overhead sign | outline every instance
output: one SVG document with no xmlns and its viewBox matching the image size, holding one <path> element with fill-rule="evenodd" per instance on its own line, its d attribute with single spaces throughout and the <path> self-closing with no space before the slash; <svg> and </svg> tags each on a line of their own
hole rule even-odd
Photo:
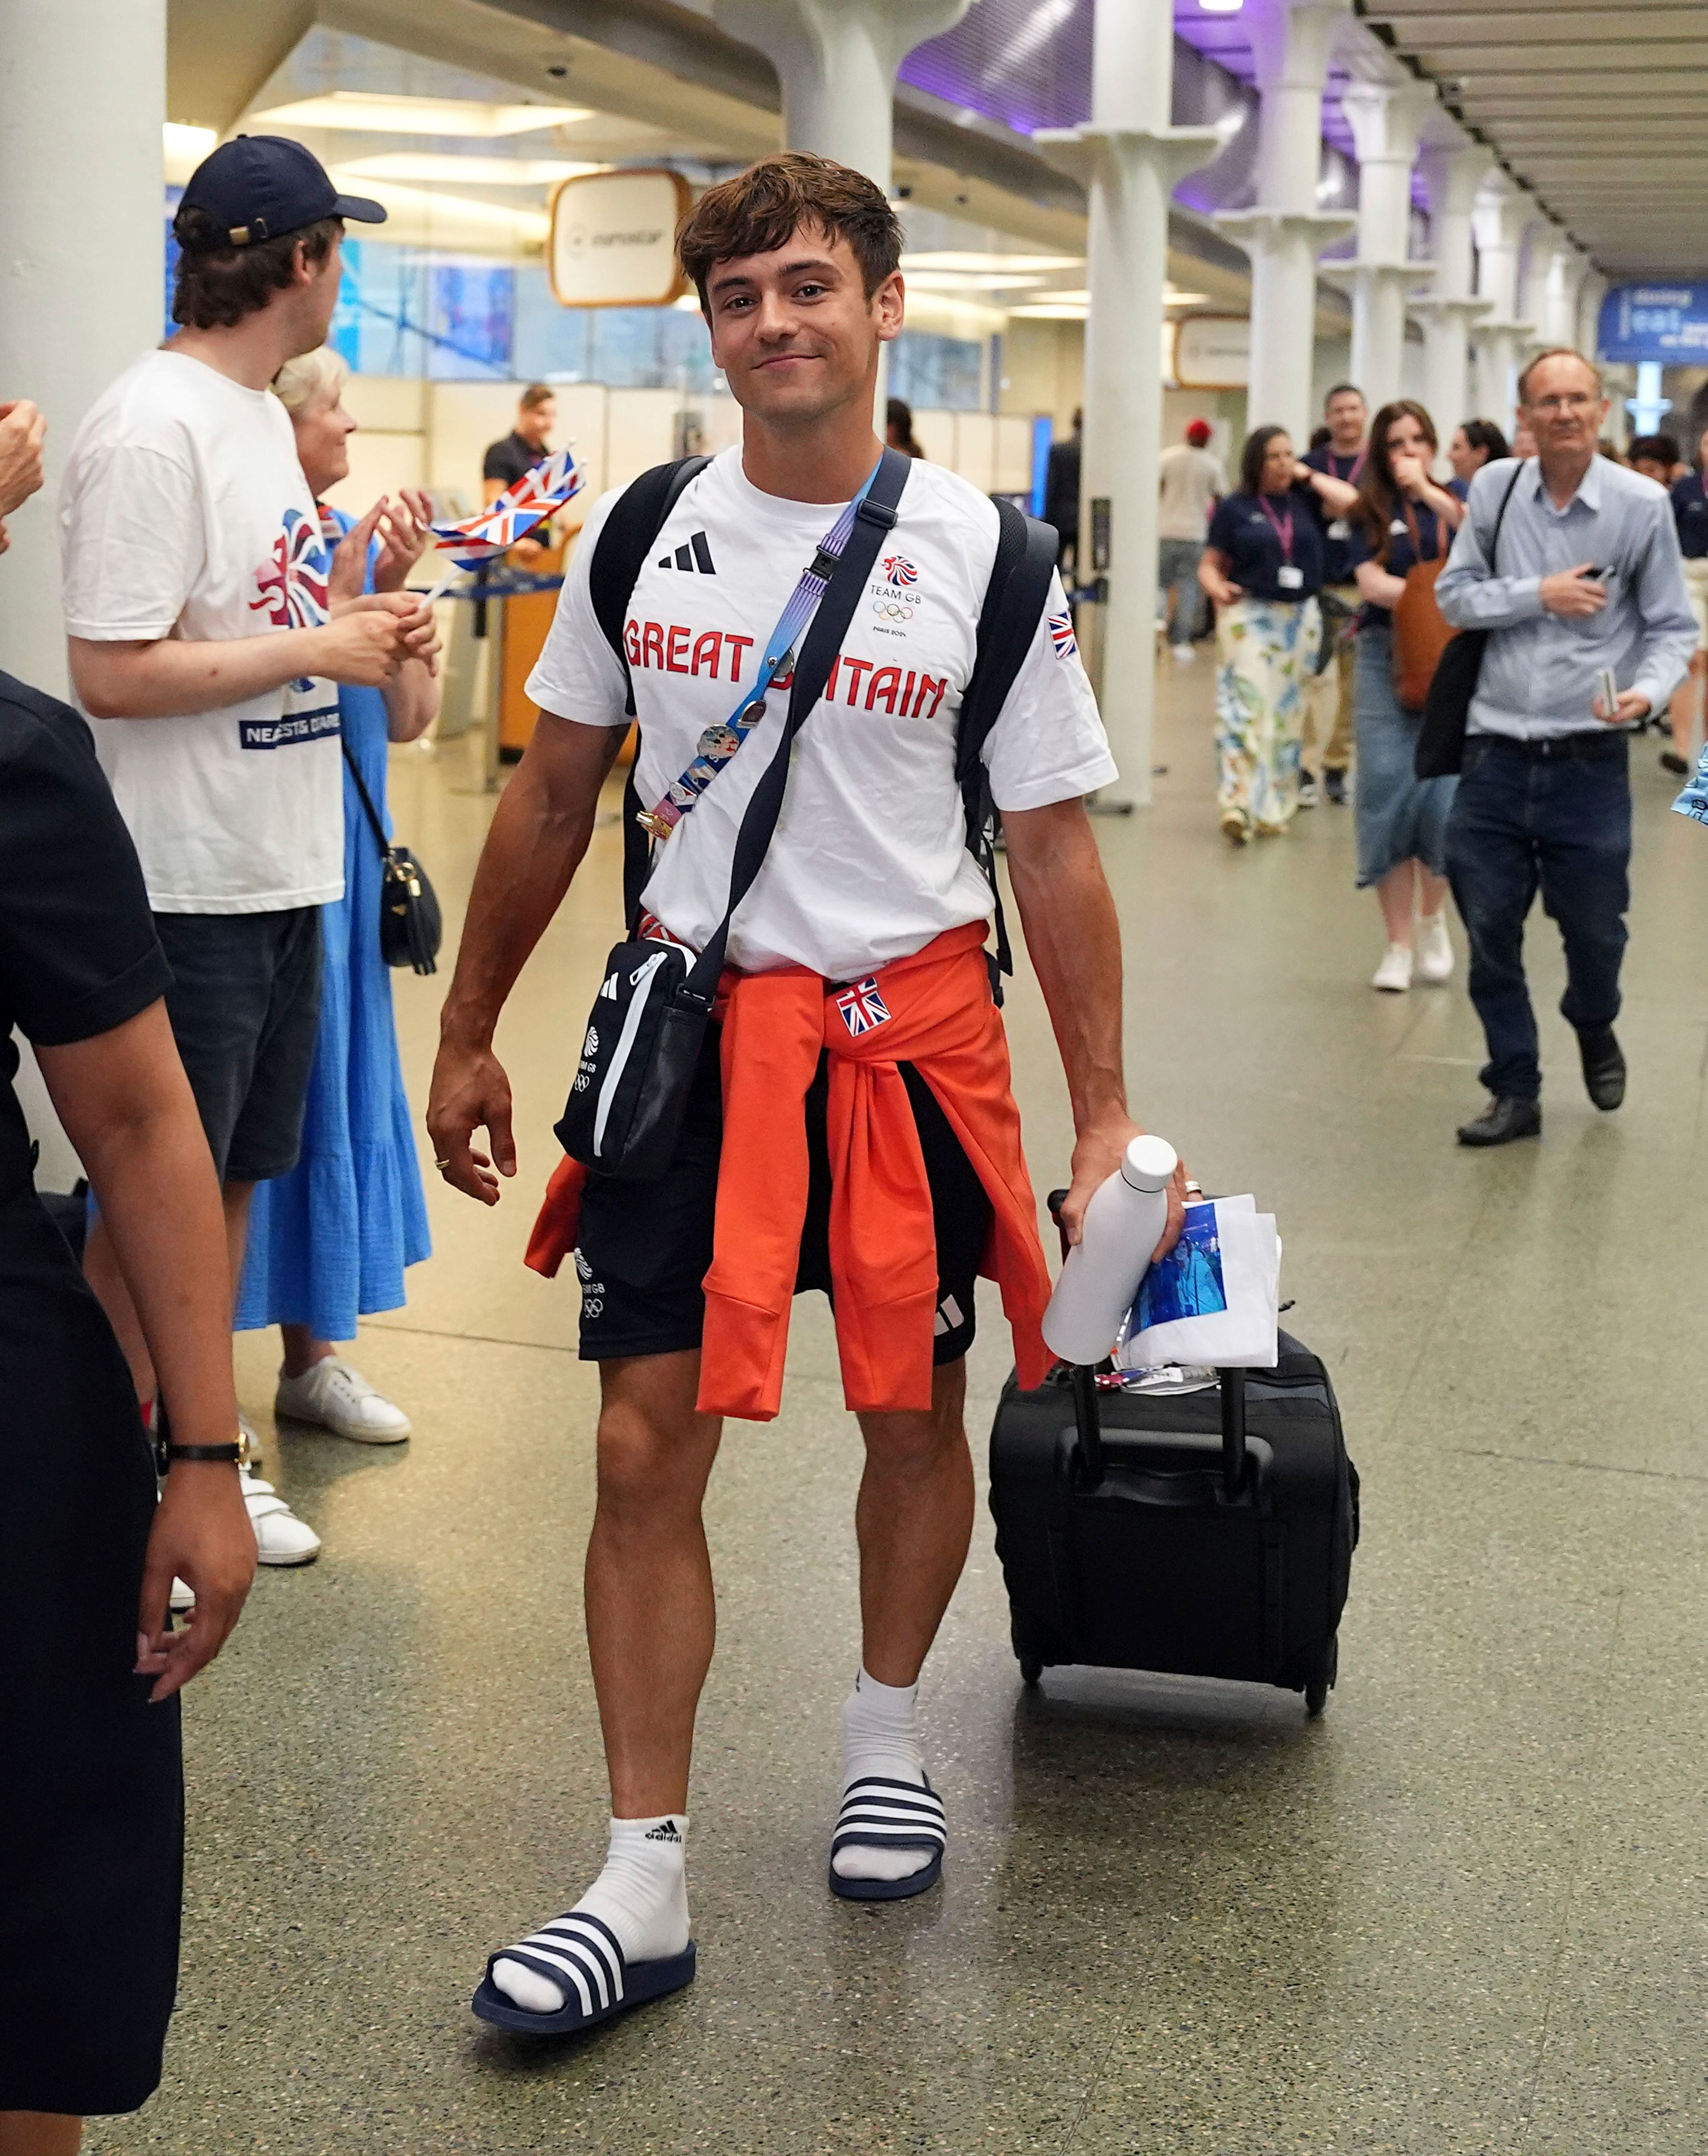
<svg viewBox="0 0 1708 2156">
<path fill-rule="evenodd" d="M 680 174 L 661 168 L 582 174 L 560 182 L 551 198 L 547 261 L 553 295 L 565 307 L 666 305 L 687 289 L 674 254 L 674 233 L 690 202 L 690 188 Z"/>
<path fill-rule="evenodd" d="M 1603 362 L 1694 365 L 1708 364 L 1708 283 L 1657 283 L 1614 287 L 1603 300 L 1598 325 L 1598 356 Z"/>
<path fill-rule="evenodd" d="M 1172 375 L 1178 387 L 1208 390 L 1244 388 L 1249 384 L 1250 367 L 1250 323 L 1249 318 L 1203 314 L 1187 315 L 1172 325 L 1174 332 Z"/>
</svg>

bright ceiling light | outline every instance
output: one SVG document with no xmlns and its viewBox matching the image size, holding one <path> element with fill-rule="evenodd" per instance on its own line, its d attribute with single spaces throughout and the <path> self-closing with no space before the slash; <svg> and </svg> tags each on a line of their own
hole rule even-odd
<svg viewBox="0 0 1708 2156">
<path fill-rule="evenodd" d="M 340 90 L 292 102 L 249 116 L 254 123 L 346 129 L 351 131 L 493 138 L 572 123 L 592 116 L 590 109 L 546 104 L 504 104 Z"/>
<path fill-rule="evenodd" d="M 1244 0 L 1199 0 L 1200 11 L 1215 14 L 1232 14 L 1240 13 Z"/>
<path fill-rule="evenodd" d="M 393 151 L 346 162 L 342 169 L 363 177 L 410 182 L 506 187 L 536 187 L 610 169 L 603 164 L 559 159 L 468 156 L 449 153 Z"/>
<path fill-rule="evenodd" d="M 1084 321 L 1087 319 L 1088 309 L 1085 305 L 1052 302 L 1028 304 L 1008 310 L 1011 318 Z"/>
<path fill-rule="evenodd" d="M 389 181 L 368 180 L 365 190 L 401 219 L 409 223 L 420 219 L 488 228 L 521 243 L 541 243 L 549 233 L 549 219 L 542 211 L 485 202 L 475 198 L 437 193 Z M 365 177 L 338 166 L 331 171 L 335 183 L 354 192 Z"/>
<path fill-rule="evenodd" d="M 189 160 L 192 165 L 200 162 L 213 150 L 218 140 L 217 130 L 167 121 L 162 129 L 163 146 L 167 157 Z"/>
<path fill-rule="evenodd" d="M 1051 272 L 1083 267 L 1083 258 L 1052 255 L 1032 255 L 950 249 L 904 253 L 900 264 L 905 274 L 929 270 L 973 272 L 990 270 L 1000 273 Z"/>
<path fill-rule="evenodd" d="M 1041 275 L 933 270 L 908 270 L 905 272 L 910 290 L 950 293 L 972 293 L 1010 290 L 1035 290 L 1045 281 Z"/>
<path fill-rule="evenodd" d="M 1208 295 L 1177 290 L 1171 286 L 1165 289 L 1164 300 L 1166 305 L 1194 305 L 1207 303 Z"/>
<path fill-rule="evenodd" d="M 1051 291 L 1040 295 L 1040 302 L 1045 304 L 1067 305 L 1082 309 L 1088 307 L 1090 303 L 1090 295 L 1087 289 Z"/>
</svg>

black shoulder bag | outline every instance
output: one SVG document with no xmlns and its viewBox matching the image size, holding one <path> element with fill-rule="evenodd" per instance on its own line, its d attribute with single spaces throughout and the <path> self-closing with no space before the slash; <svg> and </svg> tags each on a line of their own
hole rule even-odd
<svg viewBox="0 0 1708 2156">
<path fill-rule="evenodd" d="M 408 848 L 392 844 L 347 742 L 340 737 L 345 761 L 380 852 L 382 876 L 379 921 L 379 944 L 385 963 L 392 968 L 408 966 L 418 975 L 433 974 L 443 933 L 440 908 L 427 875 Z"/>
<path fill-rule="evenodd" d="M 1428 688 L 1413 760 L 1415 776 L 1421 780 L 1458 773 L 1461 769 L 1470 706 L 1477 689 L 1484 653 L 1490 630 L 1460 629 L 1444 647 Z M 1520 461 L 1502 498 L 1488 549 L 1490 573 L 1495 572 L 1499 536 L 1506 510 L 1526 466 Z"/>
<path fill-rule="evenodd" d="M 885 536 L 890 529 L 912 460 L 887 449 L 855 514 L 851 534 L 832 572 L 795 660 L 787 713 L 776 751 L 748 803 L 734 846 L 728 901 L 722 919 L 697 957 L 675 945 L 634 936 L 640 891 L 631 891 L 630 937 L 611 951 L 593 1006 L 563 1116 L 554 1128 L 567 1152 L 603 1173 L 626 1181 L 649 1182 L 661 1177 L 674 1155 L 685 1106 L 718 988 L 732 917 L 758 875 L 781 812 L 794 739 L 818 701 Z M 638 805 L 632 774 L 625 795 L 625 839 Z"/>
</svg>

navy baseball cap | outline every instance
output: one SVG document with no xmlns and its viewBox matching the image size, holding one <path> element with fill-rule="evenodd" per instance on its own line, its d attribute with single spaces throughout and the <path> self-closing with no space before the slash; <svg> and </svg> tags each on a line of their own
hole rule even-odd
<svg viewBox="0 0 1708 2156">
<path fill-rule="evenodd" d="M 183 192 L 181 208 L 198 209 L 212 218 L 229 245 L 239 248 L 297 231 L 321 219 L 336 216 L 374 224 L 386 221 L 387 213 L 377 201 L 339 194 L 323 166 L 305 146 L 281 136 L 240 135 L 217 147 L 195 170 Z"/>
</svg>

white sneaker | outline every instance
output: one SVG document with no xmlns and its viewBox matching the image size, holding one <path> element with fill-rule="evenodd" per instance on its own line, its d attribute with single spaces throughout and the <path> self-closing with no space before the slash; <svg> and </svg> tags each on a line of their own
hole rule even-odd
<svg viewBox="0 0 1708 2156">
<path fill-rule="evenodd" d="M 1378 990 L 1393 993 L 1406 993 L 1411 983 L 1413 965 L 1413 950 L 1408 944 L 1390 943 L 1372 978 L 1371 986 Z"/>
<path fill-rule="evenodd" d="M 174 1575 L 169 1592 L 169 1609 L 172 1613 L 177 1614 L 187 1614 L 194 1608 L 196 1598 L 193 1590 L 182 1579 Z"/>
<path fill-rule="evenodd" d="M 1435 983 L 1444 983 L 1451 977 L 1454 964 L 1454 955 L 1443 911 L 1421 918 L 1417 939 L 1417 977 L 1423 982 Z"/>
<path fill-rule="evenodd" d="M 1194 647 L 1189 643 L 1171 644 L 1172 656 L 1177 664 L 1186 665 L 1195 663 L 1198 655 Z"/>
<path fill-rule="evenodd" d="M 1313 808 L 1319 804 L 1319 793 L 1314 777 L 1307 773 L 1300 773 L 1296 805 L 1301 809 Z"/>
<path fill-rule="evenodd" d="M 411 1435 L 412 1423 L 399 1408 L 382 1397 L 367 1379 L 339 1356 L 323 1358 L 299 1378 L 280 1378 L 275 1400 L 275 1414 L 321 1426 L 357 1442 L 383 1445 L 401 1442 Z"/>
<path fill-rule="evenodd" d="M 288 1505 L 265 1484 L 258 1488 L 245 1471 L 239 1470 L 240 1482 L 257 1544 L 259 1563 L 263 1564 L 285 1566 L 305 1564 L 313 1560 L 321 1552 L 321 1540 L 311 1527 L 292 1513 Z"/>
</svg>

